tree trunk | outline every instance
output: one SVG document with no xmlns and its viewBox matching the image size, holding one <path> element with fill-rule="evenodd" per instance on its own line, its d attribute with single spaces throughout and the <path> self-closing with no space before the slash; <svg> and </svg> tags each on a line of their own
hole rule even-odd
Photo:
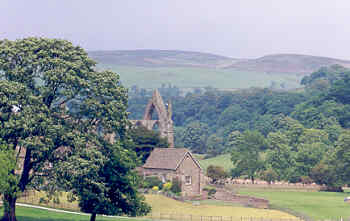
<svg viewBox="0 0 350 221">
<path fill-rule="evenodd" d="M 251 179 L 253 185 L 254 183 L 254 176 L 251 176 Z"/>
<path fill-rule="evenodd" d="M 92 213 L 90 219 L 90 221 L 95 221 L 96 219 L 96 213 Z"/>
<path fill-rule="evenodd" d="M 16 208 L 16 202 L 17 198 L 12 196 L 10 195 L 12 194 L 5 194 L 3 198 L 4 200 L 4 215 L 1 220 L 2 221 L 17 221 L 16 218 L 15 210 Z"/>
</svg>

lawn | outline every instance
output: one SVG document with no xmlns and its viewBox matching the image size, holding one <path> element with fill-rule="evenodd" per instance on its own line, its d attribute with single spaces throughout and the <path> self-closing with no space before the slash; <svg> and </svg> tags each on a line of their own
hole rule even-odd
<svg viewBox="0 0 350 221">
<path fill-rule="evenodd" d="M 57 212 L 49 211 L 41 209 L 30 208 L 22 207 L 17 207 L 16 209 L 16 213 L 18 221 L 89 221 L 91 216 L 87 215 L 83 215 L 69 214 Z M 143 220 L 145 219 L 120 218 L 97 216 L 96 220 L 99 221 L 137 221 Z M 0 212 L 1 216 L 2 216 L 3 212 L 1 208 Z"/>
<path fill-rule="evenodd" d="M 300 77 L 283 73 L 268 74 L 263 72 L 243 71 L 239 71 L 230 69 L 222 69 L 191 67 L 148 67 L 124 66 L 102 64 L 98 65 L 98 69 L 110 69 L 120 74 L 122 83 L 127 87 L 131 87 L 133 84 L 143 88 L 159 88 L 164 83 L 170 83 L 180 88 L 190 88 L 211 86 L 212 87 L 222 89 L 233 89 L 255 87 L 266 87 L 270 86 L 272 81 L 279 83 L 285 82 L 286 86 L 290 88 L 300 87 L 299 83 Z"/>
<path fill-rule="evenodd" d="M 229 217 L 231 216 L 238 219 L 242 217 L 261 217 L 274 219 L 281 218 L 289 219 L 293 219 L 296 217 L 281 211 L 266 209 L 262 209 L 250 208 L 239 206 L 234 206 L 229 204 L 225 204 L 206 201 L 199 205 L 195 205 L 189 202 L 182 202 L 167 198 L 161 195 L 146 195 L 147 202 L 152 206 L 152 213 L 159 214 L 159 213 L 166 214 L 181 214 L 186 215 L 190 214 L 196 216 L 224 216 Z"/>
<path fill-rule="evenodd" d="M 19 203 L 25 203 L 35 205 L 39 205 L 45 207 L 49 207 L 59 209 L 63 209 L 71 211 L 80 211 L 77 201 L 71 202 L 69 202 L 67 197 L 67 193 L 63 192 L 60 192 L 59 199 L 59 203 L 54 203 L 53 200 L 46 202 L 41 202 L 41 198 L 46 199 L 47 199 L 47 196 L 45 192 L 34 191 L 30 190 L 32 191 L 28 191 L 26 195 L 21 197 L 16 201 Z"/>
<path fill-rule="evenodd" d="M 224 154 L 211 158 L 205 159 L 197 158 L 200 164 L 205 171 L 209 165 L 211 165 L 222 166 L 226 171 L 230 171 L 233 167 L 230 154 Z"/>
<path fill-rule="evenodd" d="M 348 218 L 350 217 L 350 204 L 345 202 L 344 203 L 344 198 L 350 195 L 350 193 L 317 192 L 304 192 L 288 191 L 260 189 L 256 188 L 256 189 L 241 188 L 237 190 L 239 194 L 253 196 L 261 197 L 269 200 L 272 207 L 277 208 L 283 208 L 294 211 L 298 213 L 303 214 L 314 219 L 338 219 L 339 217 Z"/>
<path fill-rule="evenodd" d="M 276 210 L 264 209 L 247 208 L 228 203 L 222 203 L 215 201 L 204 201 L 199 205 L 195 205 L 190 202 L 181 202 L 159 195 L 146 195 L 147 202 L 152 206 L 152 210 L 153 216 L 158 216 L 154 214 L 162 214 L 163 217 L 172 214 L 176 214 L 184 216 L 189 215 L 195 220 L 195 217 L 203 216 L 232 217 L 231 220 L 241 220 L 243 216 L 245 218 L 251 217 L 254 218 L 260 218 L 257 220 L 266 220 L 295 219 L 296 217 L 287 213 Z M 17 207 L 16 210 L 18 221 L 88 221 L 90 217 L 89 215 L 66 214 L 64 213 L 49 211 L 41 209 L 22 207 Z M 97 216 L 97 220 L 102 221 L 135 221 L 148 220 L 144 218 L 126 218 Z M 1 216 L 3 213 L 2 209 L 0 209 Z"/>
</svg>

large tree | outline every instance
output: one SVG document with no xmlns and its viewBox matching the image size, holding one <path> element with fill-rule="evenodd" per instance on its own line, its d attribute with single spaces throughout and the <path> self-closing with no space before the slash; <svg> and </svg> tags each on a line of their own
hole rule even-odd
<svg viewBox="0 0 350 221">
<path fill-rule="evenodd" d="M 16 176 L 12 174 L 12 171 L 15 170 L 16 165 L 15 164 L 15 156 L 13 152 L 8 146 L 4 144 L 0 144 L 0 166 L 1 164 L 0 171 L 0 178 L 1 176 L 0 183 L 0 193 L 4 193 L 7 191 L 11 191 L 12 188 L 16 188 L 16 180 L 17 182 Z M 7 204 L 4 205 L 7 206 Z"/>
<path fill-rule="evenodd" d="M 184 142 L 183 140 L 185 147 L 186 147 L 190 148 L 193 152 L 198 153 L 205 153 L 206 151 L 206 143 L 208 136 L 208 125 L 204 123 L 200 123 L 199 121 L 195 121 L 195 122 L 190 123 L 186 128 L 184 132 Z"/>
<path fill-rule="evenodd" d="M 123 148 L 118 141 L 101 151 L 93 147 L 80 149 L 77 153 L 73 155 L 61 163 L 57 170 L 57 180 L 60 186 L 70 191 L 73 200 L 78 199 L 81 210 L 87 213 L 91 213 L 91 221 L 95 221 L 97 214 L 116 215 L 130 215 L 128 216 L 145 215 L 150 211 L 150 207 L 144 202 L 144 197 L 138 193 L 137 189 L 140 186 L 139 177 L 134 170 L 136 165 L 136 152 Z"/>
<path fill-rule="evenodd" d="M 266 148 L 266 142 L 262 134 L 256 131 L 245 131 L 241 136 L 240 141 L 236 145 L 232 147 L 231 157 L 234 167 L 231 172 L 233 177 L 238 177 L 242 175 L 247 175 L 252 181 L 253 184 L 255 179 L 259 172 L 264 171 L 264 160 L 263 160 L 260 152 Z"/>
<path fill-rule="evenodd" d="M 126 109 L 127 103 L 127 90 L 120 85 L 119 76 L 111 71 L 95 72 L 95 62 L 89 58 L 86 52 L 81 48 L 73 45 L 69 42 L 64 40 L 39 38 L 28 38 L 14 41 L 0 40 L 0 136 L 3 141 L 16 152 L 16 163 L 19 169 L 10 171 L 12 175 L 17 177 L 16 187 L 8 191 L 3 191 L 3 197 L 5 205 L 5 210 L 3 220 L 16 220 L 15 213 L 15 205 L 18 195 L 25 190 L 29 184 L 39 188 L 44 176 L 48 176 L 63 154 L 73 155 L 75 151 L 90 147 L 100 150 L 107 146 L 112 145 L 110 141 L 117 140 L 121 142 L 125 139 L 125 133 L 128 122 Z M 111 139 L 106 142 L 107 134 L 112 135 L 107 137 Z"/>
</svg>

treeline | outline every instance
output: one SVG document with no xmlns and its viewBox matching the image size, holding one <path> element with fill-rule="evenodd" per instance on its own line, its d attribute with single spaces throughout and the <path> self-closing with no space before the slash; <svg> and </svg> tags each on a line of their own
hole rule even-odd
<svg viewBox="0 0 350 221">
<path fill-rule="evenodd" d="M 234 92 L 227 92 L 219 91 L 209 87 L 202 89 L 197 89 L 182 96 L 179 89 L 174 86 L 169 85 L 158 89 L 166 103 L 169 99 L 173 107 L 173 119 L 175 127 L 175 146 L 184 146 L 189 148 L 196 153 L 206 153 L 212 156 L 226 152 L 228 147 L 228 135 L 233 131 L 257 130 L 266 136 L 270 132 L 275 130 L 273 123 L 275 120 L 276 116 L 282 115 L 287 116 L 291 114 L 297 104 L 307 101 L 307 96 L 303 93 L 296 92 L 276 91 L 268 89 L 260 89 L 256 88 L 241 90 Z M 134 87 L 129 90 L 129 106 L 128 110 L 130 114 L 129 118 L 134 119 L 141 119 L 148 100 L 153 96 L 151 91 Z M 153 117 L 157 118 L 156 113 Z"/>
<path fill-rule="evenodd" d="M 329 190 L 341 190 L 342 185 L 349 183 L 350 171 L 350 133 L 348 129 L 350 125 L 350 71 L 338 65 L 333 66 L 321 69 L 304 78 L 301 83 L 305 86 L 302 90 L 290 91 L 279 91 L 268 89 L 253 88 L 231 92 L 222 92 L 209 87 L 203 90 L 198 89 L 181 97 L 178 88 L 171 86 L 163 86 L 160 90 L 165 100 L 171 100 L 173 107 L 173 118 L 175 125 L 175 138 L 176 146 L 186 146 L 196 153 L 204 153 L 209 157 L 224 153 L 231 153 L 235 169 L 230 172 L 233 177 L 244 175 L 252 179 L 258 177 L 269 181 L 284 180 L 291 182 L 316 182 L 320 184 L 326 184 Z M 139 93 L 134 89 L 129 92 L 129 110 L 132 114 L 131 117 L 141 117 L 145 106 L 152 92 Z"/>
</svg>

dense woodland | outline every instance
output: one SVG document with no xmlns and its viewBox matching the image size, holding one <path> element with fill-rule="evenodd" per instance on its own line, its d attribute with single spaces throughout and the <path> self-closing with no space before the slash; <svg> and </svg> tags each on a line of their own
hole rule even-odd
<svg viewBox="0 0 350 221">
<path fill-rule="evenodd" d="M 209 87 L 195 90 L 182 96 L 180 89 L 171 85 L 163 85 L 159 90 L 165 100 L 170 100 L 173 106 L 173 118 L 175 126 L 175 138 L 176 146 L 184 146 L 189 148 L 195 153 L 202 153 L 209 157 L 225 153 L 231 153 L 233 163 L 236 168 L 229 172 L 233 177 L 245 175 L 253 180 L 257 177 L 264 179 L 270 182 L 276 180 L 284 180 L 292 182 L 316 182 L 320 184 L 326 184 L 329 190 L 341 190 L 341 186 L 349 182 L 347 165 L 350 161 L 347 156 L 350 152 L 350 132 L 347 130 L 350 126 L 350 71 L 338 65 L 321 69 L 302 79 L 303 90 L 285 91 L 269 89 L 252 88 L 230 92 L 219 91 Z M 152 92 L 135 86 L 129 90 L 129 105 L 130 119 L 142 119 L 144 108 Z"/>
</svg>

